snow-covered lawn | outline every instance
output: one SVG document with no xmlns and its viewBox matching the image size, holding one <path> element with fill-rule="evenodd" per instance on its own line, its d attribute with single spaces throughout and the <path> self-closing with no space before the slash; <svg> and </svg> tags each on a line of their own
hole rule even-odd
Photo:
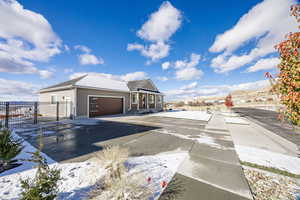
<svg viewBox="0 0 300 200">
<path fill-rule="evenodd" d="M 207 112 L 197 111 L 171 111 L 169 112 L 162 112 L 153 114 L 153 116 L 170 117 L 176 118 L 189 119 L 194 120 L 209 121 L 211 119 L 212 115 L 213 114 L 208 114 Z"/>
<path fill-rule="evenodd" d="M 225 117 L 225 122 L 228 123 L 235 124 L 239 124 L 248 125 L 249 123 L 248 121 L 242 118 L 238 117 Z"/>
<path fill-rule="evenodd" d="M 106 170 L 101 167 L 101 164 L 93 159 L 85 162 L 60 164 L 56 162 L 45 154 L 44 155 L 48 161 L 51 167 L 56 167 L 60 169 L 63 180 L 59 182 L 59 194 L 57 199 L 77 200 L 86 198 L 87 194 L 96 182 L 98 180 L 105 175 Z M 155 190 L 155 199 L 158 199 L 163 190 L 160 184 L 164 181 L 169 182 L 174 175 L 179 165 L 187 155 L 187 153 L 177 153 L 161 154 L 150 156 L 133 157 L 129 158 L 126 164 L 130 173 L 142 172 L 146 180 L 150 176 Z M 31 162 L 24 162 L 21 166 L 4 172 L 0 174 L 0 195 L 1 199 L 6 200 L 19 199 L 21 191 L 20 183 L 20 179 L 33 178 L 36 170 Z M 25 152 L 34 152 L 35 148 L 24 140 L 24 149 L 18 158 L 28 158 L 31 156 Z M 13 137 L 19 137 L 16 133 Z"/>
<path fill-rule="evenodd" d="M 241 161 L 248 162 L 263 166 L 275 168 L 282 170 L 287 171 L 294 174 L 300 175 L 300 158 L 295 157 L 282 154 L 269 151 L 257 148 L 239 145 L 235 145 L 235 148 L 238 155 Z"/>
</svg>

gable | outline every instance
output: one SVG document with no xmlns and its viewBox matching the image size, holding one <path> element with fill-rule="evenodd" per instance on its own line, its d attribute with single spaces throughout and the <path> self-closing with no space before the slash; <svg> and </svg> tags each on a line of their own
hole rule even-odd
<svg viewBox="0 0 300 200">
<path fill-rule="evenodd" d="M 128 88 L 132 91 L 137 91 L 142 90 L 155 92 L 159 92 L 159 91 L 152 81 L 149 79 L 144 80 L 130 81 L 127 84 Z"/>
</svg>

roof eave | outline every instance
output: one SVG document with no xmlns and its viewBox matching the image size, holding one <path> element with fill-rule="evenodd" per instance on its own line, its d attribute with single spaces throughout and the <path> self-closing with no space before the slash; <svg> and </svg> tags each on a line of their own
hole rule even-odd
<svg viewBox="0 0 300 200">
<path fill-rule="evenodd" d="M 76 87 L 73 85 L 69 85 L 67 86 L 59 87 L 55 87 L 51 88 L 41 89 L 38 91 L 39 93 L 48 92 L 59 90 L 70 89 Z"/>
</svg>

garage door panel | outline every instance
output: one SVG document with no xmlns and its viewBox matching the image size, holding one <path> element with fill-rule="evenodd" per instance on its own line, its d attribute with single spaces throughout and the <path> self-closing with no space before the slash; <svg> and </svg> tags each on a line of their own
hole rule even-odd
<svg viewBox="0 0 300 200">
<path fill-rule="evenodd" d="M 123 98 L 109 97 L 90 97 L 89 103 L 90 103 L 89 107 L 90 107 L 89 111 L 90 113 L 90 117 L 94 117 L 106 115 L 119 114 L 123 113 Z"/>
</svg>

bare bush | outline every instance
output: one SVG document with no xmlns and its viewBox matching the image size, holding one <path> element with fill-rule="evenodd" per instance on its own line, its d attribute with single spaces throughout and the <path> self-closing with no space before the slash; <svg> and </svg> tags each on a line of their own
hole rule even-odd
<svg viewBox="0 0 300 200">
<path fill-rule="evenodd" d="M 123 199 L 132 200 L 138 200 L 149 199 L 153 195 L 154 191 L 147 184 L 145 177 L 141 173 L 131 174 L 129 175 L 124 162 L 128 159 L 129 153 L 127 149 L 116 146 L 111 146 L 106 148 L 95 156 L 102 162 L 104 166 L 107 171 L 106 175 L 98 181 L 93 190 L 89 193 L 89 197 L 94 200 L 106 199 L 117 200 L 125 200 Z"/>
</svg>

